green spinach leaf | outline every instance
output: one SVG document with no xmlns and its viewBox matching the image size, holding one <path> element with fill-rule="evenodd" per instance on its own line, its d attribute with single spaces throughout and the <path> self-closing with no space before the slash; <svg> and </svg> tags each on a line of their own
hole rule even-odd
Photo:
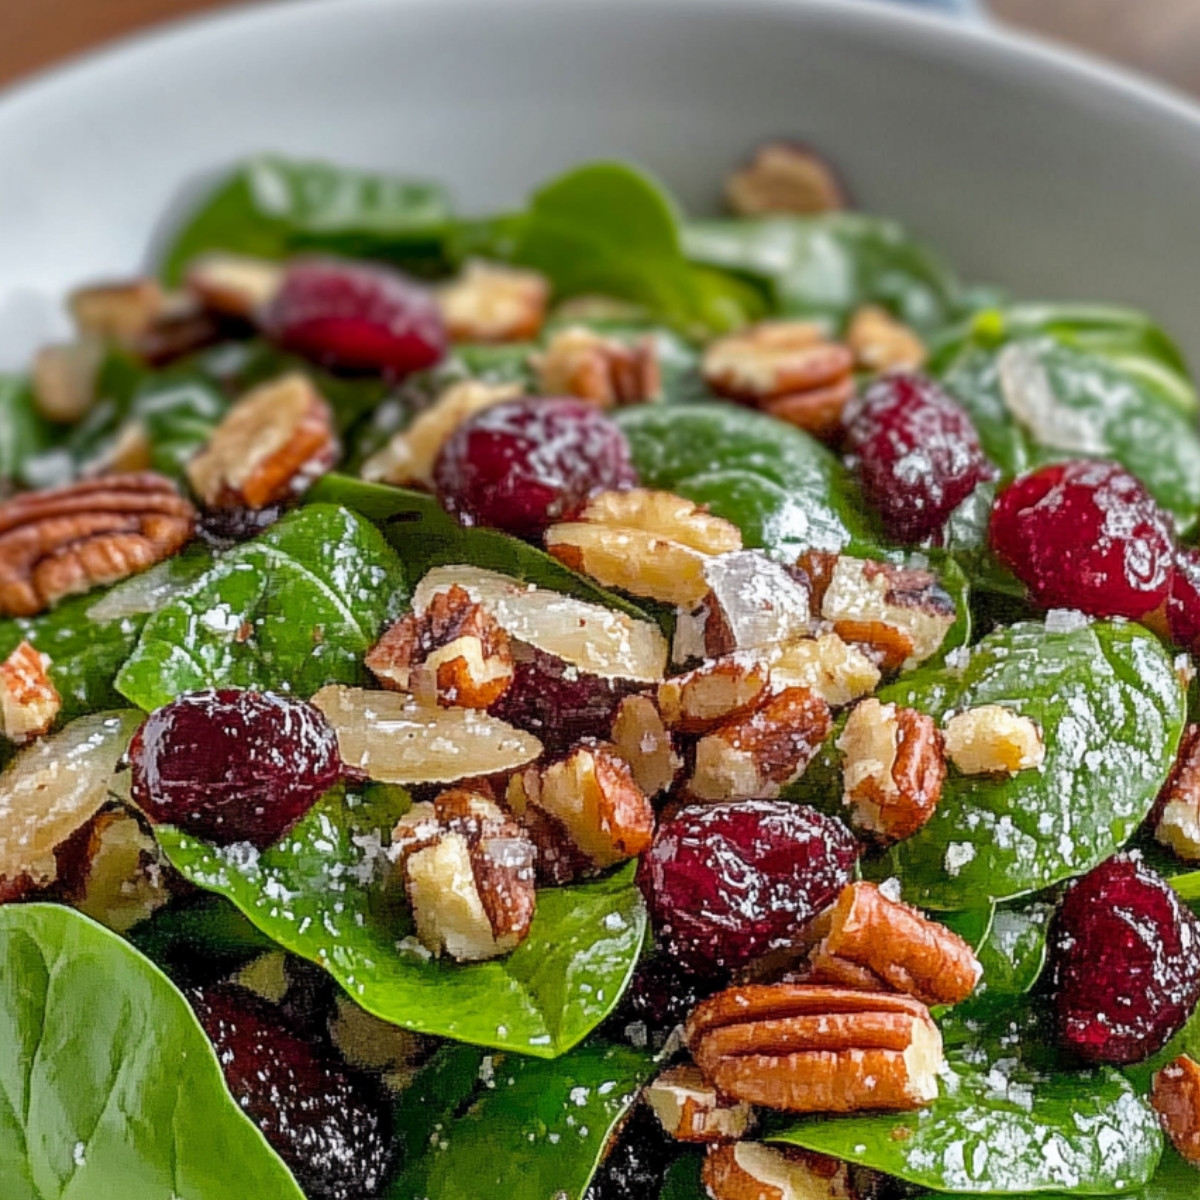
<svg viewBox="0 0 1200 1200">
<path fill-rule="evenodd" d="M 101 1197 L 175 1198 L 179 1200 L 303 1200 L 302 1193 L 279 1158 L 228 1093 L 216 1055 L 184 999 L 163 974 L 120 938 L 67 907 L 34 904 L 0 908 L 0 1027 L 0 1148 L 5 1200 L 90 1200 Z"/>
<path fill-rule="evenodd" d="M 35 487 L 59 480 L 38 478 L 33 468 L 40 462 L 39 457 L 55 443 L 55 430 L 37 411 L 29 382 L 24 377 L 0 374 L 0 499 L 19 487 Z"/>
<path fill-rule="evenodd" d="M 701 1173 L 704 1158 L 702 1154 L 694 1151 L 686 1153 L 672 1163 L 665 1176 L 658 1200 L 704 1200 L 708 1194 L 702 1182 Z"/>
</svg>

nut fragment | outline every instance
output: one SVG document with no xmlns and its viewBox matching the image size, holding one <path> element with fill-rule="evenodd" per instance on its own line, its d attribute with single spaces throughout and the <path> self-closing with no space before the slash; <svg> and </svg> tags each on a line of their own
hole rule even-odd
<svg viewBox="0 0 1200 1200">
<path fill-rule="evenodd" d="M 80 477 L 89 479 L 107 475 L 141 473 L 150 470 L 153 462 L 153 447 L 143 421 L 131 419 L 124 422 L 118 429 L 114 440 L 96 457 L 85 461 L 80 467 Z"/>
<path fill-rule="evenodd" d="M 885 897 L 873 883 L 848 884 L 822 924 L 829 927 L 811 955 L 814 982 L 829 981 L 822 971 L 843 962 L 864 969 L 886 986 L 909 995 L 927 1005 L 955 1005 L 971 996 L 983 971 L 970 946 L 949 929 L 924 917 L 918 910 Z"/>
<path fill-rule="evenodd" d="M 189 264 L 184 285 L 209 309 L 224 315 L 253 321 L 267 306 L 274 297 L 282 283 L 284 271 L 278 264 L 263 259 L 223 252 L 214 252 L 199 256 Z"/>
<path fill-rule="evenodd" d="M 96 400 L 96 381 L 104 356 L 104 343 L 93 337 L 82 337 L 74 341 L 43 346 L 35 357 L 32 375 L 33 395 L 39 413 L 50 421 L 67 424 L 82 420 Z"/>
<path fill-rule="evenodd" d="M 923 367 L 928 355 L 927 348 L 919 336 L 909 327 L 878 306 L 869 305 L 859 308 L 853 315 L 846 334 L 846 341 L 855 358 L 856 364 L 861 370 L 878 373 L 897 370 L 915 371 Z"/>
<path fill-rule="evenodd" d="M 86 286 L 73 291 L 68 298 L 68 305 L 77 327 L 81 333 L 128 344 L 145 334 L 155 322 L 169 313 L 171 305 L 170 297 L 153 278 L 143 277 L 124 281 Z"/>
<path fill-rule="evenodd" d="M 532 359 L 543 394 L 572 396 L 608 407 L 636 404 L 657 399 L 661 391 L 661 378 L 656 345 L 652 337 L 640 338 L 630 343 L 605 336 L 583 326 L 571 326 L 554 334 L 543 353 Z"/>
<path fill-rule="evenodd" d="M 195 511 L 166 478 L 146 473 L 92 479 L 60 488 L 19 494 L 0 505 L 0 616 L 34 616 L 67 595 L 80 592 L 133 575 L 174 554 L 191 538 Z"/>
<path fill-rule="evenodd" d="M 960 772 L 967 775 L 986 774 L 1017 775 L 1020 771 L 1039 767 L 1045 759 L 1045 746 L 1038 726 L 1029 718 L 1001 705 L 990 704 L 969 709 L 956 714 L 944 724 L 944 738 L 946 755 Z"/>
<path fill-rule="evenodd" d="M 751 654 L 741 653 L 710 660 L 687 674 L 666 680 L 658 689 L 658 707 L 667 726 L 686 734 L 701 734 L 727 722 L 747 716 L 766 700 L 772 677 L 764 660 Z"/>
<path fill-rule="evenodd" d="M 300 374 L 290 374 L 255 388 L 236 403 L 218 425 L 206 446 L 187 464 L 187 475 L 194 490 L 209 507 L 245 506 L 256 510 L 299 494 L 333 466 L 339 452 L 332 411 L 307 378 Z"/>
<path fill-rule="evenodd" d="M 47 672 L 51 661 L 49 657 L 40 653 L 27 641 L 23 640 L 0 664 L 0 736 L 17 743 L 23 743 L 47 733 L 52 726 L 61 708 L 61 698 Z"/>
<path fill-rule="evenodd" d="M 843 759 L 843 802 L 850 808 L 852 821 L 857 828 L 888 842 L 910 837 L 930 819 L 939 803 L 946 772 L 941 735 L 931 717 L 915 710 L 882 703 L 873 697 L 861 701 L 852 712 L 837 743 Z"/>
<path fill-rule="evenodd" d="M 667 1135 L 679 1141 L 706 1143 L 734 1141 L 746 1135 L 753 1124 L 754 1114 L 750 1106 L 742 1102 L 724 1103 L 696 1066 L 686 1064 L 670 1068 L 658 1076 L 646 1089 L 645 1098 L 657 1116 Z"/>
<path fill-rule="evenodd" d="M 696 799 L 713 802 L 741 799 L 770 799 L 778 796 L 784 787 L 800 777 L 831 729 L 830 707 L 819 696 L 805 688 L 790 688 L 778 693 L 752 715 L 726 724 L 703 737 L 696 746 L 694 769 L 687 788 Z"/>
<path fill-rule="evenodd" d="M 770 657 L 772 683 L 778 687 L 807 687 L 823 698 L 832 707 L 841 707 L 873 692 L 881 680 L 880 669 L 857 647 L 849 644 L 835 633 L 826 633 L 814 638 L 804 638 L 784 645 Z"/>
<path fill-rule="evenodd" d="M 534 877 L 535 847 L 490 799 L 460 788 L 442 793 L 433 803 L 415 804 L 395 828 L 392 840 L 413 911 L 418 940 L 434 955 L 448 953 L 458 961 L 481 961 L 510 952 L 527 936 L 536 904 Z"/>
<path fill-rule="evenodd" d="M 392 625 L 366 656 L 365 664 L 385 686 L 412 693 L 422 703 L 485 709 L 497 701 L 511 683 L 514 673 L 513 658 L 507 634 L 490 614 L 472 600 L 464 589 L 456 585 L 434 595 L 422 614 L 412 613 Z"/>
<path fill-rule="evenodd" d="M 923 1107 L 938 1098 L 937 1074 L 942 1064 L 942 1037 L 926 1006 L 906 996 L 800 984 L 774 984 L 730 988 L 699 1004 L 685 1026 L 685 1039 L 704 1075 L 723 1095 L 749 1103 L 792 1112 L 846 1113 L 864 1110 L 909 1110 Z"/>
<path fill-rule="evenodd" d="M 442 391 L 432 405 L 416 416 L 411 425 L 393 435 L 385 447 L 366 460 L 362 469 L 363 479 L 400 486 L 432 487 L 434 466 L 443 445 L 454 430 L 475 413 L 520 396 L 523 388 L 517 383 L 489 383 L 477 380 L 468 380 L 454 384 Z"/>
<path fill-rule="evenodd" d="M 1200 725 L 1191 725 L 1185 732 L 1174 766 L 1160 795 L 1155 812 L 1155 835 L 1158 841 L 1168 846 L 1181 858 L 1188 861 L 1200 861 Z"/>
<path fill-rule="evenodd" d="M 1187 1055 L 1182 1055 L 1154 1076 L 1151 1100 L 1163 1127 L 1175 1148 L 1184 1159 L 1200 1168 L 1200 1065 Z"/>
<path fill-rule="evenodd" d="M 544 320 L 550 292 L 549 284 L 545 277 L 535 272 L 477 261 L 468 264 L 460 277 L 440 289 L 438 299 L 451 341 L 492 343 L 528 340 L 537 336 Z"/>
<path fill-rule="evenodd" d="M 851 1186 L 847 1164 L 795 1148 L 744 1141 L 710 1148 L 702 1169 L 702 1178 L 709 1196 L 716 1200 L 857 1200 L 856 1192 Z"/>
<path fill-rule="evenodd" d="M 611 739 L 618 753 L 629 765 L 635 780 L 647 798 L 652 799 L 671 788 L 682 767 L 682 760 L 654 702 L 647 696 L 633 695 L 624 698 L 619 705 L 612 727 Z"/>
<path fill-rule="evenodd" d="M 775 213 L 813 214 L 841 210 L 846 206 L 845 196 L 837 178 L 829 164 L 817 154 L 796 143 L 774 142 L 760 147 L 750 164 L 731 175 L 726 186 L 727 199 L 735 214 L 747 216 Z"/>
</svg>

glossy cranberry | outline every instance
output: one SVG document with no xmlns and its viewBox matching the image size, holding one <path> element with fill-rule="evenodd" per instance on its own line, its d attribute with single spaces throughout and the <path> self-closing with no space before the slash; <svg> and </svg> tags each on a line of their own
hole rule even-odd
<svg viewBox="0 0 1200 1200">
<path fill-rule="evenodd" d="M 996 476 L 984 453 L 970 417 L 934 380 L 916 373 L 896 373 L 880 378 L 849 403 L 844 416 L 846 448 L 867 500 L 879 513 L 888 536 L 901 543 L 916 543 L 939 534 L 954 509 L 965 500 L 979 484 Z"/>
<path fill-rule="evenodd" d="M 294 1174 L 310 1200 L 368 1200 L 386 1184 L 393 1155 L 386 1108 L 375 1088 L 345 1067 L 326 1043 L 296 1035 L 282 1013 L 244 988 L 227 984 L 196 991 L 188 995 L 198 1019 L 215 1048 L 230 1091 Z"/>
<path fill-rule="evenodd" d="M 696 1005 L 731 982 L 726 974 L 699 976 L 685 968 L 669 954 L 660 951 L 642 960 L 638 965 L 620 1003 L 602 1027 L 603 1034 L 612 1040 L 627 1042 L 641 1048 L 661 1049 L 671 1033 L 684 1023 Z"/>
<path fill-rule="evenodd" d="M 1195 650 L 1200 649 L 1200 550 L 1185 547 L 1176 553 L 1167 608 L 1167 618 L 1171 638 L 1179 645 Z"/>
<path fill-rule="evenodd" d="M 294 260 L 287 268 L 280 288 L 261 319 L 265 335 L 277 344 L 323 366 L 344 370 L 379 372 L 396 378 L 432 366 L 445 355 L 446 335 L 440 310 L 432 291 L 389 267 L 330 259 L 314 258 Z"/>
<path fill-rule="evenodd" d="M 644 857 L 638 878 L 662 946 L 686 968 L 708 976 L 735 968 L 767 953 L 790 945 L 815 916 L 830 904 L 848 881 L 859 852 L 855 839 L 841 822 L 807 807 L 784 802 L 755 800 L 729 804 L 688 806 L 660 825 L 651 849 Z"/>
<path fill-rule="evenodd" d="M 678 1153 L 678 1144 L 667 1137 L 659 1120 L 645 1103 L 639 1103 L 634 1109 L 612 1144 L 582 1200 L 647 1200 L 658 1195 L 668 1168 Z"/>
<path fill-rule="evenodd" d="M 1032 600 L 1047 608 L 1074 608 L 1093 616 L 1139 619 L 1166 603 L 1171 580 L 1173 547 L 1170 523 L 1139 481 L 1117 464 L 1104 461 L 1074 461 L 1041 468 L 1016 480 L 998 495 L 990 520 L 990 542 L 996 554 L 1028 588 Z"/>
<path fill-rule="evenodd" d="M 275 694 L 229 689 L 200 691 L 184 695 L 149 716 L 130 743 L 132 798 L 153 822 L 172 824 L 199 836 L 223 844 L 246 841 L 262 849 L 278 840 L 342 775 L 335 731 L 320 711 L 299 699 Z"/>
<path fill-rule="evenodd" d="M 1164 880 L 1135 856 L 1121 854 L 1109 859 L 1076 882 L 1066 894 L 1051 933 L 1052 982 L 1060 1043 L 1091 1062 L 1124 1065 L 1141 1061 L 1159 1050 L 1185 1024 L 1200 998 L 1200 925 Z"/>
<path fill-rule="evenodd" d="M 596 493 L 635 484 L 628 443 L 621 429 L 594 405 L 575 399 L 526 398 L 487 408 L 458 427 L 445 444 L 437 460 L 434 475 L 439 499 L 463 524 L 490 526 L 523 537 L 535 538 L 556 521 L 570 518 Z"/>
</svg>

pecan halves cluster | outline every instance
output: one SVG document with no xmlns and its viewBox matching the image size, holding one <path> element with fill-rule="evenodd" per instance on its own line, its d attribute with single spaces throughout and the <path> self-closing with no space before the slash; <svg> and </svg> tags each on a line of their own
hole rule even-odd
<svg viewBox="0 0 1200 1200">
<path fill-rule="evenodd" d="M 0 616 L 31 616 L 45 610 L 65 596 L 115 582 L 146 569 L 176 553 L 192 536 L 196 512 L 168 480 L 150 472 L 88 480 L 55 489 L 19 494 L 0 505 Z"/>
</svg>

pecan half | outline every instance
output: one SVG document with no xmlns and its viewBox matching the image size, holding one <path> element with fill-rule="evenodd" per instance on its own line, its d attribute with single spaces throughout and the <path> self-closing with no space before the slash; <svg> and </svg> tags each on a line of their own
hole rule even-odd
<svg viewBox="0 0 1200 1200">
<path fill-rule="evenodd" d="M 866 970 L 871 977 L 928 1005 L 955 1005 L 967 999 L 975 989 L 983 970 L 967 942 L 944 926 L 930 920 L 913 907 L 887 899 L 873 883 L 854 883 L 845 887 L 833 907 L 820 923 L 828 928 L 810 956 L 814 982 L 844 982 L 847 976 L 838 969 L 842 963 Z"/>
<path fill-rule="evenodd" d="M 50 421 L 67 424 L 81 421 L 96 401 L 96 382 L 105 354 L 103 341 L 93 337 L 82 337 L 70 342 L 43 346 L 35 356 L 32 373 L 33 397 L 39 412 Z"/>
<path fill-rule="evenodd" d="M 784 142 L 773 142 L 761 146 L 750 163 L 730 176 L 725 187 L 730 208 L 738 215 L 749 216 L 776 213 L 813 214 L 840 210 L 847 206 L 843 190 L 831 166 L 820 156 L 802 145 Z"/>
<path fill-rule="evenodd" d="M 1031 719 L 1001 705 L 992 704 L 975 707 L 958 713 L 945 722 L 943 733 L 946 755 L 962 774 L 1001 774 L 1013 776 L 1024 770 L 1037 768 L 1044 762 L 1046 750 L 1040 729 Z"/>
<path fill-rule="evenodd" d="M 665 1070 L 646 1089 L 645 1098 L 669 1137 L 682 1142 L 707 1143 L 735 1141 L 745 1135 L 754 1124 L 754 1114 L 750 1106 L 742 1102 L 724 1103 L 696 1066 L 682 1064 Z"/>
<path fill-rule="evenodd" d="M 918 371 L 924 364 L 928 356 L 927 348 L 919 336 L 909 327 L 878 306 L 868 305 L 860 308 L 854 313 L 846 333 L 846 342 L 853 354 L 857 365 L 861 370 L 877 373 L 900 370 Z"/>
<path fill-rule="evenodd" d="M 708 1194 L 714 1200 L 858 1200 L 857 1193 L 851 1185 L 848 1164 L 793 1147 L 773 1146 L 755 1142 L 741 1142 L 710 1147 L 702 1169 L 702 1179 Z"/>
<path fill-rule="evenodd" d="M 666 726 L 686 734 L 703 734 L 723 724 L 749 715 L 766 700 L 771 682 L 770 672 L 763 658 L 741 653 L 710 660 L 692 671 L 665 681 L 658 689 L 658 706 Z"/>
<path fill-rule="evenodd" d="M 942 1064 L 942 1037 L 926 1006 L 907 996 L 798 984 L 773 984 L 730 988 L 699 1004 L 687 1022 L 684 1036 L 700 1069 L 722 1094 L 745 1102 L 793 1112 L 847 1113 L 864 1110 L 909 1110 L 923 1107 L 938 1098 L 937 1074 Z"/>
<path fill-rule="evenodd" d="M 365 664 L 385 686 L 413 694 L 420 702 L 483 709 L 495 703 L 511 684 L 515 670 L 509 637 L 492 616 L 461 587 L 456 585 L 434 595 L 422 614 L 411 613 L 392 625 L 366 656 Z"/>
<path fill-rule="evenodd" d="M 61 697 L 47 673 L 51 661 L 48 656 L 41 654 L 27 641 L 22 641 L 0 664 L 0 736 L 19 744 L 31 740 L 48 732 L 61 709 Z"/>
<path fill-rule="evenodd" d="M 700 739 L 696 747 L 694 768 L 687 787 L 691 795 L 700 800 L 714 802 L 738 799 L 769 799 L 778 796 L 783 787 L 800 777 L 831 729 L 830 709 L 822 698 L 805 688 L 788 688 L 769 699 L 767 703 L 749 716 L 723 725 Z"/>
<path fill-rule="evenodd" d="M 638 785 L 649 800 L 672 788 L 683 765 L 672 738 L 654 702 L 647 695 L 626 696 L 620 703 L 612 725 L 611 740 L 621 758 L 627 762 Z"/>
<path fill-rule="evenodd" d="M 0 616 L 33 616 L 70 594 L 84 592 L 140 572 L 173 555 L 192 537 L 195 514 L 192 505 L 181 497 L 168 479 L 149 473 L 92 479 L 60 488 L 19 494 L 0 505 Z"/>
<path fill-rule="evenodd" d="M 206 308 L 223 315 L 253 321 L 264 311 L 283 283 L 284 268 L 268 260 L 222 252 L 214 252 L 200 255 L 188 265 L 184 285 Z"/>
<path fill-rule="evenodd" d="M 1175 1148 L 1184 1159 L 1200 1168 L 1200 1065 L 1187 1055 L 1182 1055 L 1154 1076 L 1151 1101 L 1163 1127 Z"/>
<path fill-rule="evenodd" d="M 537 336 L 544 321 L 550 293 L 549 280 L 535 272 L 473 260 L 459 278 L 442 287 L 437 295 L 450 339 L 457 342 L 494 343 L 529 340 Z"/>
<path fill-rule="evenodd" d="M 652 337 L 642 337 L 630 343 L 602 335 L 583 326 L 571 326 L 554 334 L 542 354 L 533 357 L 531 361 L 538 377 L 540 389 L 545 395 L 568 395 L 607 407 L 636 404 L 657 399 L 661 392 L 661 380 L 656 343 Z"/>
<path fill-rule="evenodd" d="M 290 374 L 255 388 L 236 403 L 217 426 L 206 446 L 187 465 L 187 475 L 194 490 L 208 507 L 245 507 L 260 509 L 298 495 L 333 466 L 339 451 L 332 410 L 306 377 L 300 374 Z"/>
<path fill-rule="evenodd" d="M 1154 815 L 1156 839 L 1169 847 L 1181 858 L 1188 861 L 1200 861 L 1200 725 L 1192 724 L 1185 731 L 1174 766 L 1159 796 Z"/>
<path fill-rule="evenodd" d="M 412 908 L 418 940 L 435 956 L 446 952 L 459 961 L 481 961 L 510 952 L 527 936 L 536 905 L 534 874 L 536 848 L 489 798 L 461 789 L 442 792 L 433 803 L 415 804 L 393 831 L 392 842 Z"/>
<path fill-rule="evenodd" d="M 848 643 L 835 633 L 825 633 L 813 638 L 806 638 L 783 645 L 770 658 L 772 683 L 778 687 L 807 687 L 821 697 L 832 707 L 841 707 L 873 692 L 881 680 L 880 668 L 860 649 Z"/>
<path fill-rule="evenodd" d="M 941 735 L 931 717 L 912 709 L 882 703 L 873 697 L 861 701 L 851 713 L 837 744 L 843 759 L 843 801 L 849 808 L 854 826 L 885 841 L 897 841 L 911 836 L 931 818 L 939 802 L 946 773 Z"/>
</svg>

